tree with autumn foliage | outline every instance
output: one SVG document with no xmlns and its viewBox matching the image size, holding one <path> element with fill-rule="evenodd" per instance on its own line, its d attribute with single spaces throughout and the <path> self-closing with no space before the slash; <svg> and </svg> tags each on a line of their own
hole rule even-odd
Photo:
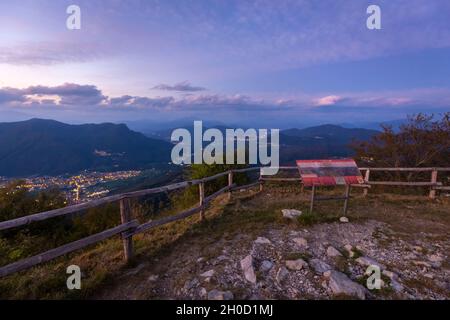
<svg viewBox="0 0 450 320">
<path fill-rule="evenodd" d="M 397 132 L 388 126 L 383 126 L 383 132 L 373 137 L 370 141 L 362 142 L 356 142 L 352 146 L 356 153 L 356 158 L 361 165 L 365 165 L 373 167 L 427 167 L 450 166 L 450 111 L 439 117 L 433 114 L 429 115 L 420 113 L 409 117 L 407 122 L 401 126 Z"/>
</svg>

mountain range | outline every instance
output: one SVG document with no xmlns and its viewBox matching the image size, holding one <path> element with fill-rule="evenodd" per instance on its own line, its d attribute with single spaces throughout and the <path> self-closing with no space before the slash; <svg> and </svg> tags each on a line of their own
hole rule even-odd
<svg viewBox="0 0 450 320">
<path fill-rule="evenodd" d="M 280 163 L 285 164 L 293 164 L 298 159 L 318 159 L 329 158 L 348 157 L 353 155 L 353 151 L 349 145 L 354 141 L 367 141 L 381 132 L 375 130 L 356 128 L 345 128 L 340 126 L 327 124 L 303 129 L 289 129 L 280 131 Z"/>
<path fill-rule="evenodd" d="M 52 120 L 32 119 L 27 121 L 6 123 L 0 123 L 0 176 L 13 177 L 23 177 L 39 175 L 50 175 L 71 174 L 86 170 L 109 171 L 149 168 L 158 163 L 165 163 L 170 162 L 171 148 L 170 135 L 173 129 L 168 128 L 160 131 L 155 131 L 149 136 L 129 129 L 126 125 L 109 123 L 97 124 L 70 125 Z M 367 140 L 380 132 L 374 130 L 355 128 L 346 128 L 335 125 L 323 125 L 302 129 L 289 129 L 280 131 L 280 164 L 294 164 L 295 159 L 305 159 L 343 157 L 352 156 L 352 151 L 349 145 L 353 140 Z M 227 127 L 219 125 L 218 129 L 224 132 Z M 185 127 L 191 132 L 193 128 Z"/>
<path fill-rule="evenodd" d="M 75 173 L 85 170 L 121 170 L 143 168 L 157 162 L 170 162 L 171 143 L 147 137 L 140 133 L 129 130 L 126 125 L 109 123 L 99 124 L 70 125 L 51 120 L 32 119 L 27 121 L 7 123 L 0 123 L 0 176 L 15 177 L 22 177 L 36 175 L 56 175 L 68 173 Z"/>
<path fill-rule="evenodd" d="M 352 155 L 353 151 L 349 145 L 354 141 L 367 141 L 373 136 L 379 134 L 380 131 L 370 129 L 358 128 L 346 128 L 342 126 L 329 124 L 317 126 L 301 129 L 293 128 L 280 131 L 280 164 L 293 165 L 297 159 L 316 159 L 327 158 L 348 157 Z M 170 141 L 171 134 L 175 128 L 168 128 L 161 130 L 157 130 L 147 133 L 149 137 Z M 225 137 L 225 132 L 228 127 L 224 125 L 218 125 L 213 127 L 221 131 Z M 194 130 L 192 124 L 188 126 L 183 126 L 193 135 Z M 209 126 L 204 124 L 203 131 L 207 130 Z"/>
</svg>

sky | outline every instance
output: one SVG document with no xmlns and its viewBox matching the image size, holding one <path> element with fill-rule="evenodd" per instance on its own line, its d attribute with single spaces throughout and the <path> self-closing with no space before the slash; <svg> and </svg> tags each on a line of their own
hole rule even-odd
<svg viewBox="0 0 450 320">
<path fill-rule="evenodd" d="M 439 113 L 450 111 L 450 0 L 281 0 L 277 1 L 223 0 L 20 0 L 0 0 L 0 122 L 24 120 L 32 117 L 49 118 L 72 123 L 147 121 L 151 122 L 174 121 L 178 119 L 214 120 L 226 123 L 278 127 L 300 127 L 307 124 L 380 122 L 401 119 L 418 112 Z M 67 9 L 72 4 L 81 8 L 81 30 L 70 30 L 66 27 Z M 378 5 L 381 10 L 381 29 L 369 30 L 366 25 L 368 5 Z"/>
</svg>

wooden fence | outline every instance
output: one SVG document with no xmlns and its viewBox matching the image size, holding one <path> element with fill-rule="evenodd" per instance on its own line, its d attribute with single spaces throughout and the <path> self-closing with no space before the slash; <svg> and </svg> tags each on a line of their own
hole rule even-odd
<svg viewBox="0 0 450 320">
<path fill-rule="evenodd" d="M 41 221 L 56 217 L 68 215 L 110 203 L 119 202 L 120 206 L 120 210 L 121 224 L 115 227 L 70 243 L 37 255 L 0 267 L 0 278 L 29 268 L 56 258 L 66 254 L 86 247 L 114 236 L 120 234 L 123 241 L 124 257 L 127 262 L 133 257 L 133 235 L 144 232 L 150 229 L 183 219 L 200 212 L 200 220 L 204 220 L 205 216 L 204 213 L 206 208 L 211 201 L 218 196 L 224 193 L 239 189 L 245 189 L 259 185 L 261 181 L 242 186 L 237 186 L 233 182 L 233 174 L 260 170 L 260 167 L 252 167 L 224 172 L 208 177 L 196 180 L 185 181 L 161 187 L 110 196 L 84 203 L 26 216 L 11 220 L 0 222 L 0 231 L 16 228 L 35 222 Z M 195 185 L 199 185 L 199 204 L 195 207 L 174 215 L 141 224 L 136 219 L 132 220 L 132 215 L 130 203 L 130 199 L 133 198 L 186 188 Z M 205 183 L 224 176 L 228 176 L 228 185 L 214 193 L 205 197 Z"/>
<path fill-rule="evenodd" d="M 362 172 L 364 179 L 364 184 L 351 185 L 354 187 L 359 187 L 364 188 L 364 195 L 367 195 L 368 191 L 372 185 L 397 186 L 422 187 L 430 187 L 429 196 L 432 200 L 435 198 L 437 190 L 450 190 L 450 186 L 444 186 L 442 182 L 438 182 L 438 172 L 450 172 L 450 167 L 444 167 L 402 168 L 371 168 L 363 167 L 358 169 Z M 403 172 L 430 172 L 430 182 L 424 181 L 378 181 L 370 180 L 370 173 L 378 171 Z M 260 180 L 269 182 L 286 181 L 297 181 L 302 182 L 300 177 L 293 178 L 291 177 L 288 178 L 266 177 L 261 177 Z M 298 170 L 298 167 L 292 166 L 280 167 L 280 169 L 289 170 Z"/>
<path fill-rule="evenodd" d="M 156 188 L 148 189 L 111 196 L 84 203 L 22 217 L 16 219 L 0 222 L 0 231 L 16 228 L 35 222 L 41 221 L 60 216 L 68 215 L 110 203 L 119 202 L 120 210 L 121 224 L 115 227 L 70 243 L 37 255 L 0 267 L 0 278 L 32 267 L 39 264 L 49 261 L 66 254 L 83 248 L 120 234 L 122 239 L 125 260 L 129 261 L 133 256 L 133 236 L 159 226 L 184 219 L 197 213 L 200 213 L 200 221 L 205 219 L 205 211 L 209 203 L 220 194 L 227 193 L 231 197 L 231 191 L 246 189 L 257 186 L 262 190 L 264 182 L 277 181 L 292 181 L 301 182 L 301 178 L 281 178 L 260 176 L 258 181 L 242 186 L 238 186 L 233 183 L 233 173 L 245 173 L 251 171 L 260 171 L 260 167 L 249 168 L 232 170 L 201 179 L 181 182 Z M 143 196 L 176 190 L 199 185 L 199 204 L 195 207 L 174 215 L 141 224 L 137 220 L 132 218 L 130 199 Z M 365 195 L 370 185 L 409 186 L 423 186 L 430 187 L 430 198 L 434 198 L 437 190 L 450 190 L 450 188 L 437 181 L 439 171 L 450 171 L 450 168 L 360 168 L 361 171 L 365 171 L 365 184 L 356 186 L 361 186 L 365 188 Z M 427 171 L 431 173 L 430 182 L 370 181 L 370 171 Z M 228 176 L 228 185 L 205 198 L 205 183 L 224 176 Z M 297 167 L 280 167 L 280 170 L 298 170 Z"/>
</svg>

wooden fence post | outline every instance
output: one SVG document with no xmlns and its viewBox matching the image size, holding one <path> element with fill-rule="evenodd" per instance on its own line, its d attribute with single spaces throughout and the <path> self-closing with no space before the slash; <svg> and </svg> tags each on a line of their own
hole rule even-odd
<svg viewBox="0 0 450 320">
<path fill-rule="evenodd" d="M 127 223 L 131 221 L 131 215 L 130 200 L 127 198 L 125 198 L 120 200 L 120 209 L 121 223 L 123 224 Z M 132 236 L 129 236 L 125 237 L 125 233 L 122 233 L 122 239 L 124 251 L 124 257 L 127 263 L 128 262 L 129 262 L 133 256 L 133 243 Z"/>
<path fill-rule="evenodd" d="M 228 174 L 228 186 L 230 189 L 233 184 L 233 172 L 231 169 Z M 232 194 L 231 188 L 228 193 L 228 200 L 231 200 Z"/>
<path fill-rule="evenodd" d="M 348 206 L 348 204 L 350 196 L 351 185 L 349 184 L 346 185 L 344 205 L 343 212 L 344 212 L 343 215 L 345 216 L 347 212 Z"/>
<path fill-rule="evenodd" d="M 199 206 L 201 206 L 202 207 L 200 211 L 200 221 L 203 221 L 205 218 L 205 208 L 203 208 L 204 204 L 205 194 L 204 186 L 204 182 L 201 182 L 199 185 Z"/>
<path fill-rule="evenodd" d="M 365 173 L 364 182 L 367 183 L 369 182 L 370 176 L 370 169 L 367 169 Z M 368 188 L 364 188 L 363 193 L 364 196 L 367 196 L 368 192 Z"/>
<path fill-rule="evenodd" d="M 262 178 L 263 178 L 262 173 L 262 168 L 260 168 L 260 172 L 259 181 L 260 181 L 259 192 L 262 192 L 263 190 L 263 184 L 264 182 Z"/>
<path fill-rule="evenodd" d="M 315 190 L 315 186 L 313 183 L 311 195 L 310 211 L 309 213 L 311 214 L 313 211 L 314 206 L 315 194 L 316 188 Z"/>
<path fill-rule="evenodd" d="M 436 184 L 437 182 L 438 171 L 434 169 L 431 173 L 431 181 L 429 182 Z M 436 194 L 436 190 L 433 188 L 436 186 L 431 186 L 430 189 L 429 197 L 432 199 L 435 199 Z"/>
</svg>

